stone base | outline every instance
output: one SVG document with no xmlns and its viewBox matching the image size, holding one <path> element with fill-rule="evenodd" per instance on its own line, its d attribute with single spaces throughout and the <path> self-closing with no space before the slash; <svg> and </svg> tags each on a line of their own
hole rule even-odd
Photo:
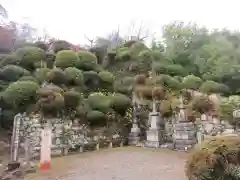
<svg viewBox="0 0 240 180">
<path fill-rule="evenodd" d="M 155 148 L 160 147 L 161 139 L 161 134 L 159 130 L 157 129 L 151 129 L 147 131 L 147 140 L 145 145 L 147 146 L 145 147 L 151 147 Z"/>
<path fill-rule="evenodd" d="M 140 141 L 139 132 L 131 132 L 128 139 L 128 144 L 131 145 L 137 145 L 139 142 Z"/>
<path fill-rule="evenodd" d="M 160 146 L 160 142 L 158 141 L 146 141 L 145 146 L 145 147 L 154 148 L 159 148 Z"/>
<path fill-rule="evenodd" d="M 140 139 L 139 134 L 140 134 L 140 130 L 137 125 L 138 124 L 133 124 L 133 128 L 132 126 L 131 131 L 129 135 L 128 142 L 129 145 L 137 145 L 139 143 Z"/>
</svg>

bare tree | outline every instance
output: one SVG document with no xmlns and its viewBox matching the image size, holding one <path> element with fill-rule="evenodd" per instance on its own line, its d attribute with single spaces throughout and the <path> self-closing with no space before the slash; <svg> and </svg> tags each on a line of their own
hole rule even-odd
<svg viewBox="0 0 240 180">
<path fill-rule="evenodd" d="M 149 29 L 144 28 L 144 25 L 142 20 L 140 24 L 137 28 L 136 23 L 136 22 L 133 21 L 131 22 L 126 35 L 125 34 L 126 40 L 133 40 L 142 41 L 146 40 L 149 36 L 150 32 L 149 34 Z"/>
<path fill-rule="evenodd" d="M 95 39 L 94 38 L 92 39 L 88 38 L 85 34 L 84 36 L 90 43 L 90 47 L 91 49 L 94 45 Z"/>
</svg>

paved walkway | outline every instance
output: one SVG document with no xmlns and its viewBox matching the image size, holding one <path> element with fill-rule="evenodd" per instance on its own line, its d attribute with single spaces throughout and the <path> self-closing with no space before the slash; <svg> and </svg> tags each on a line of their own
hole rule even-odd
<svg viewBox="0 0 240 180">
<path fill-rule="evenodd" d="M 184 163 L 187 155 L 184 153 L 160 149 L 157 150 L 151 149 L 127 147 L 117 148 L 111 149 L 101 150 L 97 152 L 89 152 L 78 155 L 67 156 L 67 157 L 54 158 L 52 162 L 52 170 L 28 175 L 24 180 L 186 180 L 184 173 Z"/>
</svg>

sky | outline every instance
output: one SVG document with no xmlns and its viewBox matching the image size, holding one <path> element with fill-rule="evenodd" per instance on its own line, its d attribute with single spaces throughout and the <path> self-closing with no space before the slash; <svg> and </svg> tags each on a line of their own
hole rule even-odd
<svg viewBox="0 0 240 180">
<path fill-rule="evenodd" d="M 119 27 L 122 35 L 127 34 L 130 25 L 134 22 L 136 27 L 138 27 L 142 21 L 144 27 L 150 31 L 150 35 L 160 36 L 161 34 L 162 26 L 176 20 L 187 22 L 192 21 L 210 28 L 219 28 L 240 29 L 240 20 L 239 22 L 240 13 L 239 8 L 240 4 L 240 0 L 163 0 L 123 0 L 119 1 L 113 0 L 50 0 L 0 0 L 0 3 L 8 10 L 10 19 L 20 21 L 28 21 L 35 27 L 41 29 L 45 28 L 49 34 L 61 39 L 64 39 L 77 44 L 81 44 L 88 43 L 84 35 L 91 39 L 97 36 L 103 36 L 115 29 Z"/>
</svg>

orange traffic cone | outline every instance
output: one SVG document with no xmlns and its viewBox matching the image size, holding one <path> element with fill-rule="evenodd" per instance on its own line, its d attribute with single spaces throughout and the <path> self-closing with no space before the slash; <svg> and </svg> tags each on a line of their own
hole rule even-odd
<svg viewBox="0 0 240 180">
<path fill-rule="evenodd" d="M 49 170 L 50 168 L 50 161 L 45 161 L 41 163 L 40 164 L 40 170 Z"/>
</svg>

